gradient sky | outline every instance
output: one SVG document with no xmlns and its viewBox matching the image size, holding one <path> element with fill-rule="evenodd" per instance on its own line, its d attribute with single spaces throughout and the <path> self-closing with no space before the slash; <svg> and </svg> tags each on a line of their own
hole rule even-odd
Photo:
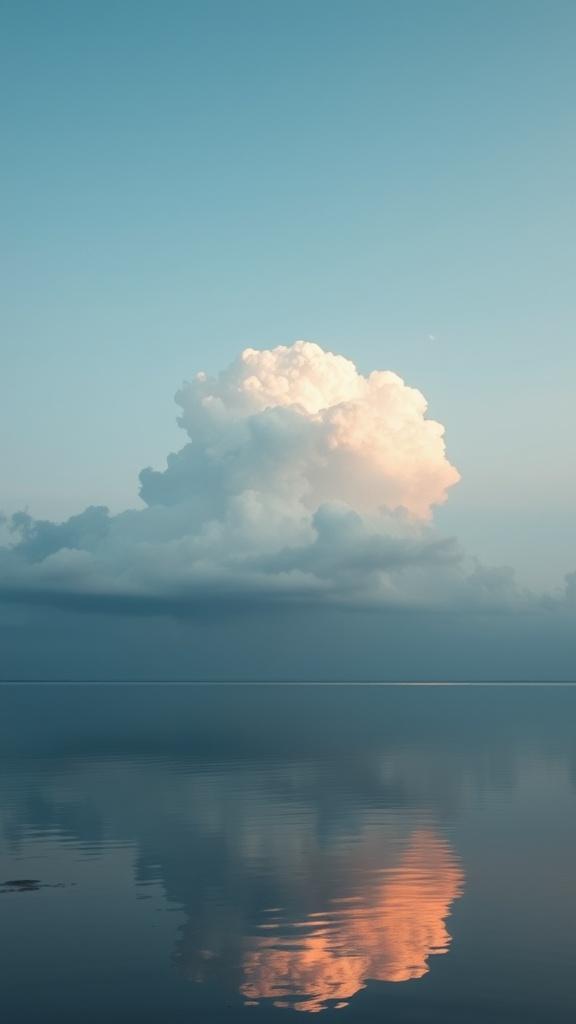
<svg viewBox="0 0 576 1024">
<path fill-rule="evenodd" d="M 33 515 L 61 518 L 104 501 L 115 511 L 137 504 L 137 473 L 144 465 L 162 466 L 167 452 L 181 445 L 172 397 L 180 382 L 200 369 L 216 372 L 245 346 L 266 347 L 308 337 L 355 360 L 361 370 L 393 369 L 428 396 L 431 413 L 446 425 L 449 456 L 463 475 L 436 523 L 486 561 L 514 565 L 521 581 L 552 588 L 576 565 L 574 411 L 575 99 L 574 47 L 576 8 L 572 2 L 435 0 L 431 2 L 179 2 L 4 2 L 0 11 L 3 243 L 0 406 L 2 508 L 8 513 L 27 506 Z"/>
</svg>

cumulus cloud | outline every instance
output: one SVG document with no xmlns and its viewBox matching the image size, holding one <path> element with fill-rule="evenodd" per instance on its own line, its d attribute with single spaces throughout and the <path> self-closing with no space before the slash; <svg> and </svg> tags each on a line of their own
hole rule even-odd
<svg viewBox="0 0 576 1024">
<path fill-rule="evenodd" d="M 9 521 L 14 543 L 0 549 L 1 595 L 12 600 L 47 601 L 75 606 L 183 609 L 208 602 L 269 601 L 432 606 L 449 602 L 504 604 L 520 599 L 513 580 L 504 572 L 469 571 L 455 542 L 436 535 L 430 523 L 433 507 L 443 502 L 460 475 L 447 459 L 442 425 L 427 417 L 425 397 L 390 370 L 361 375 L 352 361 L 305 341 L 262 351 L 249 348 L 216 378 L 200 372 L 176 394 L 180 424 L 189 439 L 181 450 L 168 456 L 165 470 L 146 469 L 140 474 L 142 508 L 110 516 L 105 506 L 92 507 L 62 523 L 40 521 L 20 512 Z"/>
<path fill-rule="evenodd" d="M 175 396 L 182 410 L 179 422 L 189 435 L 190 443 L 170 459 L 165 473 L 143 472 L 142 495 L 147 504 L 171 504 L 191 497 L 198 501 L 205 482 L 211 501 L 219 503 L 234 496 L 253 505 L 280 501 L 293 522 L 296 505 L 299 515 L 313 512 L 325 502 L 340 501 L 360 512 L 371 515 L 400 508 L 421 519 L 429 519 L 432 507 L 444 501 L 448 490 L 460 477 L 446 457 L 442 425 L 426 417 L 427 404 L 423 395 L 392 372 L 376 371 L 364 378 L 350 360 L 304 341 L 263 351 L 248 349 L 216 379 L 200 373 Z"/>
</svg>

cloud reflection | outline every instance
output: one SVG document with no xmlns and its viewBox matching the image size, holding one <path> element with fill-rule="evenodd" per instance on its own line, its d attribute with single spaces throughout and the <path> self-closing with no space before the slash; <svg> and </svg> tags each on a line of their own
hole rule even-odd
<svg viewBox="0 0 576 1024">
<path fill-rule="evenodd" d="M 397 865 L 373 872 L 363 887 L 361 894 L 332 899 L 324 910 L 311 913 L 303 920 L 287 925 L 279 914 L 272 914 L 263 926 L 267 933 L 251 939 L 243 963 L 244 980 L 240 990 L 249 1004 L 270 998 L 276 1006 L 316 1013 L 330 1006 L 343 1007 L 369 980 L 401 982 L 421 977 L 428 972 L 430 955 L 447 953 L 451 938 L 446 926 L 452 903 L 461 895 L 464 875 L 448 843 L 431 830 L 420 830 L 413 833 Z"/>
</svg>

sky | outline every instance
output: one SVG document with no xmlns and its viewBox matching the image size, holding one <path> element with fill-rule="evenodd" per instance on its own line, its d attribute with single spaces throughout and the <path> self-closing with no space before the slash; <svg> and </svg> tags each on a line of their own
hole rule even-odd
<svg viewBox="0 0 576 1024">
<path fill-rule="evenodd" d="M 573 3 L 523 0 L 292 3 L 106 2 L 97 5 L 19 0 L 0 7 L 0 64 L 3 137 L 0 435 L 0 507 L 8 516 L 25 509 L 33 520 L 63 521 L 93 505 L 147 511 L 138 495 L 140 470 L 164 471 L 167 453 L 179 451 L 188 440 L 176 423 L 175 392 L 202 370 L 214 379 L 246 349 L 273 350 L 305 338 L 352 361 L 363 380 L 376 370 L 393 372 L 426 397 L 429 417 L 445 426 L 446 460 L 460 475 L 426 525 L 466 554 L 459 582 L 436 587 L 447 601 L 474 572 L 475 557 L 501 581 L 512 566 L 520 605 L 530 587 L 531 609 L 558 655 L 558 673 L 576 675 L 568 636 L 536 612 L 544 600 L 563 601 L 564 576 L 576 568 L 573 264 L 575 252 L 573 43 L 576 15 Z M 7 672 L 62 673 L 63 654 L 50 653 L 45 669 L 23 656 L 21 631 L 53 636 L 48 616 L 77 618 L 59 596 L 54 607 L 5 606 L 13 652 Z M 457 627 L 459 656 L 439 638 L 432 675 L 471 673 L 463 640 L 470 625 Z M 116 640 L 104 654 L 103 620 L 84 615 L 85 651 L 96 642 L 110 674 L 117 663 Z M 495 659 L 507 673 L 521 670 L 516 622 Z M 357 612 L 345 618 L 350 650 L 377 650 L 380 630 L 360 644 Z M 164 613 L 158 623 L 160 650 L 178 647 Z M 246 652 L 217 670 L 251 674 Z M 311 655 L 291 671 L 326 672 Z M 382 654 L 366 662 L 369 675 L 381 672 Z M 356 506 L 340 484 L 329 496 Z M 198 663 L 209 664 L 212 647 L 207 639 Z M 188 654 L 174 674 L 191 672 Z M 10 593 L 20 587 L 8 566 Z M 414 672 L 427 672 L 413 652 Z M 391 674 L 403 664 L 400 647 Z"/>
</svg>

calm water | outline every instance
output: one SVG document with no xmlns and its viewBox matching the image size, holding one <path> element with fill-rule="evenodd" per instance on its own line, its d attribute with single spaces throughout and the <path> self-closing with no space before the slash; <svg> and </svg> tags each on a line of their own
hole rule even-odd
<svg viewBox="0 0 576 1024">
<path fill-rule="evenodd" d="M 25 687 L 0 687 L 0 987 L 3 1018 L 9 1024 L 88 1024 L 92 1022 L 288 1022 L 321 1012 L 322 1020 L 477 1024 L 576 1020 L 576 689 L 448 687 Z"/>
</svg>

